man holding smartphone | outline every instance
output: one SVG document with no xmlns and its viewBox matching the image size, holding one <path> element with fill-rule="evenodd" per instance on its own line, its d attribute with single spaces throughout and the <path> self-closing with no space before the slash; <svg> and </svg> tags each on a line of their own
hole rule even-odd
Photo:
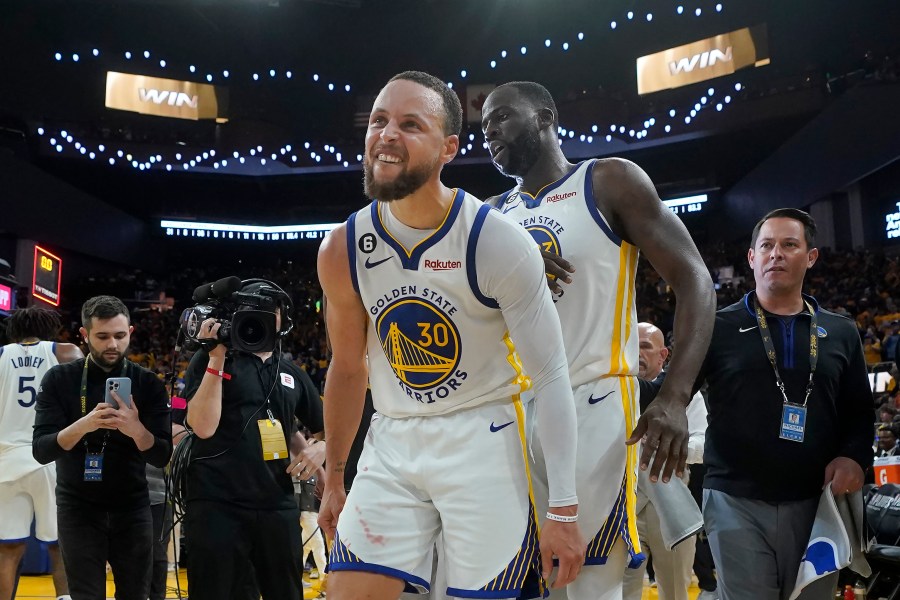
<svg viewBox="0 0 900 600">
<path fill-rule="evenodd" d="M 152 530 L 148 488 L 145 476 L 145 465 L 166 466 L 172 451 L 168 399 L 164 385 L 153 373 L 125 359 L 132 329 L 127 308 L 117 297 L 96 296 L 83 305 L 81 333 L 89 348 L 89 357 L 52 368 L 44 377 L 37 395 L 32 455 L 41 463 L 57 462 L 57 502 L 60 545 L 72 600 L 100 600 L 106 597 L 106 562 L 112 566 L 117 600 L 146 600 L 149 594 L 152 547 Z"/>
</svg>

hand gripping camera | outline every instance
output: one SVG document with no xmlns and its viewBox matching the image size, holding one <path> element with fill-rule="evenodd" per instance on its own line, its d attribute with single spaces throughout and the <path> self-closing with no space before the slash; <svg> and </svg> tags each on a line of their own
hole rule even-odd
<svg viewBox="0 0 900 600">
<path fill-rule="evenodd" d="M 243 352 L 253 353 L 273 351 L 277 341 L 287 335 L 293 326 L 290 315 L 294 307 L 289 295 L 273 282 L 262 279 L 252 279 L 242 280 L 234 275 L 214 282 L 201 285 L 195 289 L 192 299 L 199 304 L 183 311 L 180 321 L 181 329 L 186 339 L 184 346 L 189 350 L 201 348 L 209 350 L 219 343 Z M 203 321 L 212 318 L 221 323 L 215 341 L 202 339 L 201 325 Z M 276 327 L 276 310 L 281 307 L 281 328 Z"/>
</svg>

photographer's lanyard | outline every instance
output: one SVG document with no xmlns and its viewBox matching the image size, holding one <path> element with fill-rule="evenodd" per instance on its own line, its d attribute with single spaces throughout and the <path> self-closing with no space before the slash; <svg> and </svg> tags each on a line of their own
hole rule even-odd
<svg viewBox="0 0 900 600">
<path fill-rule="evenodd" d="M 755 296 L 754 305 L 761 338 L 769 360 L 775 374 L 777 385 L 783 397 L 783 411 L 779 438 L 797 442 L 803 442 L 805 433 L 805 424 L 807 413 L 807 404 L 813 388 L 813 378 L 817 364 L 817 349 L 818 339 L 817 316 L 811 304 L 804 299 L 804 303 L 810 314 L 810 331 L 809 352 L 810 372 L 804 399 L 802 404 L 791 403 L 787 397 L 785 385 L 777 365 L 777 357 L 772 341 L 766 318 Z"/>
<path fill-rule="evenodd" d="M 86 436 L 83 440 L 85 452 L 84 481 L 102 481 L 103 457 L 109 436 L 108 428 L 104 433 L 100 451 L 96 453 L 91 453 Z M 88 356 L 85 360 L 81 381 L 80 393 L 81 411 L 82 418 L 87 415 L 87 387 L 88 363 L 91 359 Z M 124 358 L 120 377 L 125 377 L 127 362 Z"/>
</svg>

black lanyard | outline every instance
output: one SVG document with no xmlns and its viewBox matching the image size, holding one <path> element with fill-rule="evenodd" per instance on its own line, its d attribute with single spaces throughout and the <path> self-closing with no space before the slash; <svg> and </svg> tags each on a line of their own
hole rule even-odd
<svg viewBox="0 0 900 600">
<path fill-rule="evenodd" d="M 81 413 L 82 417 L 86 416 L 87 412 L 87 388 L 88 362 L 92 359 L 89 357 L 85 357 L 84 366 L 82 374 L 80 391 Z M 107 429 L 104 434 L 101 448 L 99 454 L 103 454 L 109 437 L 109 430 Z M 125 377 L 128 360 L 124 358 L 120 377 Z M 86 452 L 90 453 L 86 436 L 83 440 Z"/>
<path fill-rule="evenodd" d="M 778 369 L 776 353 L 772 341 L 766 318 L 759 304 L 758 300 L 754 295 L 754 307 L 761 337 L 770 363 L 775 373 L 777 385 L 783 396 L 784 404 L 790 403 L 786 393 L 785 385 Z M 806 406 L 813 388 L 813 378 L 817 363 L 817 345 L 818 341 L 816 312 L 808 301 L 803 300 L 810 314 L 810 334 L 809 351 L 810 373 L 802 406 Z"/>
</svg>

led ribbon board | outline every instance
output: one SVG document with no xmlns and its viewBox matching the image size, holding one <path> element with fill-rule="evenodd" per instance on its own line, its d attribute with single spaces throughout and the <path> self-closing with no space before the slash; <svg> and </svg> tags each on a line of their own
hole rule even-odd
<svg viewBox="0 0 900 600">
<path fill-rule="evenodd" d="M 263 226 L 214 223 L 203 223 L 187 221 L 161 220 L 160 224 L 166 236 L 175 237 L 184 237 L 223 240 L 241 240 L 274 241 L 297 240 L 319 240 L 324 238 L 326 234 L 339 225 L 339 223 L 331 223 L 300 225 Z"/>
<path fill-rule="evenodd" d="M 644 94 L 679 87 L 731 74 L 740 69 L 752 66 L 760 67 L 769 64 L 766 30 L 766 26 L 763 24 L 722 34 L 638 58 L 636 63 L 637 71 L 638 94 Z"/>
<path fill-rule="evenodd" d="M 35 246 L 32 291 L 32 296 L 54 306 L 60 306 L 60 289 L 62 260 L 58 257 L 37 245 Z"/>
<path fill-rule="evenodd" d="M 677 215 L 688 213 L 693 213 L 700 212 L 703 208 L 708 199 L 707 193 L 686 197 L 662 200 L 664 204 Z"/>
</svg>

